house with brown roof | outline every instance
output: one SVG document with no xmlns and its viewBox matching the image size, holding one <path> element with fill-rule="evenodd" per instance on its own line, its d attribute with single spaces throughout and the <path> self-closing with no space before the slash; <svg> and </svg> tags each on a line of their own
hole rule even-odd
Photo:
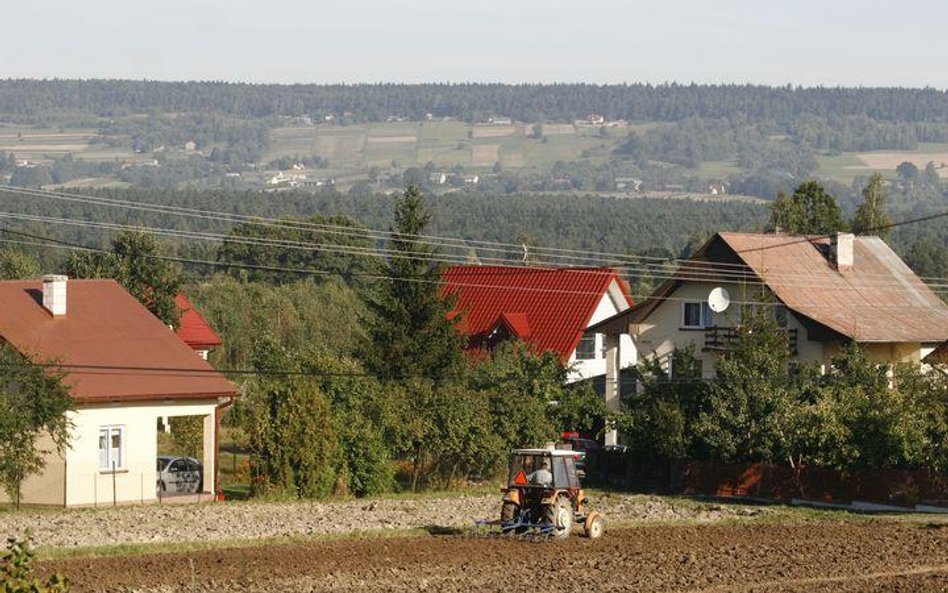
<svg viewBox="0 0 948 593">
<path fill-rule="evenodd" d="M 845 345 L 855 340 L 879 363 L 919 363 L 948 338 L 948 307 L 879 237 L 838 233 L 832 237 L 720 232 L 708 241 L 645 301 L 594 326 L 588 330 L 613 335 L 631 335 L 640 357 L 657 357 L 667 365 L 674 348 L 693 347 L 706 377 L 713 377 L 718 354 L 727 351 L 734 342 L 744 306 L 765 307 L 787 335 L 789 349 L 795 360 L 825 363 Z M 728 298 L 709 303 L 710 292 L 717 287 L 726 291 Z M 606 381 L 615 390 L 608 397 L 618 400 L 617 383 Z M 607 377 L 618 377 L 619 368 L 608 368 Z"/>
<path fill-rule="evenodd" d="M 607 335 L 606 404 L 617 409 L 620 399 L 621 342 L 618 336 L 630 336 L 639 357 L 656 357 L 674 374 L 670 357 L 675 348 L 692 347 L 701 364 L 703 377 L 714 377 L 717 357 L 734 343 L 744 306 L 766 307 L 787 336 L 787 345 L 795 360 L 826 362 L 846 344 L 855 340 L 879 363 L 920 363 L 948 338 L 948 308 L 880 238 L 839 233 L 831 237 L 805 237 L 782 234 L 717 233 L 645 300 L 626 311 L 592 325 L 586 332 Z M 615 431 L 606 435 L 607 442 L 615 442 Z M 713 289 L 722 289 L 716 298 L 710 298 Z"/>
<path fill-rule="evenodd" d="M 537 266 L 494 266 L 460 265 L 445 270 L 443 292 L 454 299 L 454 315 L 460 316 L 459 326 L 469 337 L 469 347 L 489 349 L 505 339 L 519 339 L 540 352 L 553 352 L 564 365 L 571 366 L 570 379 L 577 380 L 605 374 L 606 368 L 606 337 L 600 333 L 584 333 L 588 326 L 629 308 L 633 304 L 628 285 L 614 270 L 605 268 L 553 268 Z M 635 363 L 635 352 L 630 339 L 626 338 L 623 364 Z"/>
<path fill-rule="evenodd" d="M 232 403 L 237 394 L 235 386 L 215 370 L 119 284 L 111 280 L 69 280 L 64 276 L 44 276 L 42 280 L 0 282 L 0 337 L 32 362 L 57 365 L 63 372 L 76 408 L 69 415 L 72 425 L 69 446 L 63 455 L 50 454 L 44 471 L 27 479 L 22 489 L 24 503 L 74 506 L 153 501 L 156 497 L 157 434 L 160 426 L 167 426 L 171 417 L 196 416 L 203 419 L 203 492 L 216 492 L 218 423 L 222 410 Z"/>
</svg>

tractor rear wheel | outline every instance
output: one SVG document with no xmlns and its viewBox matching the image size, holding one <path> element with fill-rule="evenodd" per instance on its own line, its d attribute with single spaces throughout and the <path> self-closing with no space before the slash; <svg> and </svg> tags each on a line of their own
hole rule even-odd
<svg viewBox="0 0 948 593">
<path fill-rule="evenodd" d="M 554 538 L 563 539 L 569 536 L 572 530 L 574 523 L 574 518 L 572 506 L 569 500 L 564 496 L 559 496 L 553 503 L 544 509 L 544 522 L 553 526 L 552 535 Z"/>
<path fill-rule="evenodd" d="M 512 502 L 507 501 L 503 503 L 500 516 L 501 523 L 510 523 L 517 519 L 519 515 L 519 506 Z"/>
<path fill-rule="evenodd" d="M 584 532 L 587 537 L 591 539 L 595 539 L 601 537 L 603 533 L 604 527 L 603 521 L 601 516 L 597 511 L 592 511 L 587 516 L 584 525 Z"/>
</svg>

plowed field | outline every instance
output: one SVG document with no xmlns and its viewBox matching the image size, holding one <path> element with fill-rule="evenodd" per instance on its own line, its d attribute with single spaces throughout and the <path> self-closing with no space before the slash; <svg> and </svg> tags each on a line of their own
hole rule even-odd
<svg viewBox="0 0 948 593">
<path fill-rule="evenodd" d="M 544 542 L 458 536 L 382 539 L 360 539 L 212 550 L 183 554 L 163 554 L 51 561 L 42 564 L 43 571 L 58 570 L 72 578 L 75 591 L 200 591 L 204 592 L 341 591 L 375 591 L 502 592 L 532 590 L 574 592 L 625 591 L 648 592 L 888 592 L 948 592 L 948 525 L 871 520 L 863 521 L 802 523 L 797 525 L 731 524 L 692 526 L 656 526 L 611 530 L 599 541 L 576 537 L 564 542 Z"/>
</svg>

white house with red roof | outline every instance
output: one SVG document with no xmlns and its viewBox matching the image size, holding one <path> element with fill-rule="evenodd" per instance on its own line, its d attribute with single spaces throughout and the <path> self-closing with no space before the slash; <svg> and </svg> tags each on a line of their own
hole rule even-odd
<svg viewBox="0 0 948 593">
<path fill-rule="evenodd" d="M 444 294 L 455 298 L 455 314 L 461 316 L 460 327 L 470 338 L 471 348 L 491 348 L 499 341 L 512 338 L 520 339 L 540 352 L 554 352 L 564 364 L 571 366 L 570 379 L 574 381 L 606 374 L 606 337 L 602 334 L 584 334 L 587 327 L 628 309 L 633 304 L 628 285 L 614 270 L 602 268 L 564 268 L 470 265 L 449 267 L 444 274 Z M 622 365 L 634 364 L 636 359 L 633 344 L 627 335 L 624 339 Z"/>
<path fill-rule="evenodd" d="M 152 501 L 157 498 L 156 485 L 157 436 L 159 423 L 178 416 L 203 417 L 203 492 L 214 493 L 217 485 L 217 437 L 220 413 L 236 398 L 237 389 L 117 283 L 111 280 L 69 280 L 64 276 L 46 276 L 41 280 L 0 282 L 0 338 L 35 363 L 55 363 L 66 375 L 65 381 L 76 406 L 68 415 L 73 424 L 69 446 L 63 455 L 49 453 L 44 471 L 27 479 L 22 488 L 22 503 L 80 506 Z"/>
</svg>

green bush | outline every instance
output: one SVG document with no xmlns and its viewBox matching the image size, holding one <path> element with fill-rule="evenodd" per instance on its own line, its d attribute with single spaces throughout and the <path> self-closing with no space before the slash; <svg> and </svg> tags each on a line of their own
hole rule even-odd
<svg viewBox="0 0 948 593">
<path fill-rule="evenodd" d="M 54 574 L 44 582 L 36 576 L 34 567 L 35 553 L 32 548 L 29 533 L 25 539 L 21 540 L 11 537 L 7 539 L 7 552 L 0 559 L 0 593 L 67 593 L 70 589 L 70 583 L 66 578 L 58 574 Z"/>
</svg>

